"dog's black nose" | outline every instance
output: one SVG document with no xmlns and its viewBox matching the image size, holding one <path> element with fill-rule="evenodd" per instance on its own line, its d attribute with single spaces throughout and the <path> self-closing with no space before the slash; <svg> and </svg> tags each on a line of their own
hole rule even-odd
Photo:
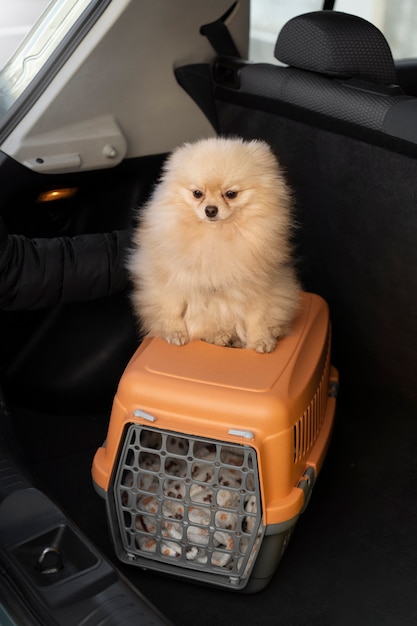
<svg viewBox="0 0 417 626">
<path fill-rule="evenodd" d="M 209 205 L 205 207 L 205 213 L 208 218 L 215 218 L 218 212 L 218 207 L 213 205 Z"/>
</svg>

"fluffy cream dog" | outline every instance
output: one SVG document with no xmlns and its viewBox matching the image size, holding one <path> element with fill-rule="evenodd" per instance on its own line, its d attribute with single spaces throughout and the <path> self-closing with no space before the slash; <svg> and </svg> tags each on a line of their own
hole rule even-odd
<svg viewBox="0 0 417 626">
<path fill-rule="evenodd" d="M 272 351 L 279 337 L 287 333 L 299 307 L 300 287 L 293 268 L 289 239 L 291 228 L 291 196 L 278 163 L 269 146 L 261 141 L 247 141 L 237 138 L 211 138 L 179 147 L 166 161 L 160 182 L 140 215 L 140 222 L 134 238 L 134 248 L 129 259 L 129 268 L 134 287 L 132 297 L 135 312 L 148 335 L 161 337 L 173 344 L 182 345 L 194 339 L 201 339 L 222 346 L 246 347 L 262 353 Z"/>
</svg>

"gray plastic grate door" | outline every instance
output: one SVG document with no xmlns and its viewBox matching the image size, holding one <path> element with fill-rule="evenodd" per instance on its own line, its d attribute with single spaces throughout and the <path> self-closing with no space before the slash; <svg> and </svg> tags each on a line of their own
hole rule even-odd
<svg viewBox="0 0 417 626">
<path fill-rule="evenodd" d="M 235 583 L 248 577 L 259 549 L 263 533 L 260 489 L 255 450 L 249 446 L 234 444 L 131 424 L 125 438 L 113 485 L 115 509 L 123 547 L 131 560 L 135 561 L 138 557 L 153 561 L 153 569 L 158 569 L 157 562 L 174 564 L 180 567 L 227 576 Z"/>
</svg>

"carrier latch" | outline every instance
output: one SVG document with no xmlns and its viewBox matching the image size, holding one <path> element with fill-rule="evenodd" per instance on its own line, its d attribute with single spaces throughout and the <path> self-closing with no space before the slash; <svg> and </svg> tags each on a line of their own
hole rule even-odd
<svg viewBox="0 0 417 626">
<path fill-rule="evenodd" d="M 308 466 L 305 471 L 300 481 L 297 486 L 299 488 L 303 490 L 304 494 L 304 504 L 301 513 L 303 513 L 308 505 L 316 478 L 316 474 L 314 469 L 312 466 Z"/>
</svg>

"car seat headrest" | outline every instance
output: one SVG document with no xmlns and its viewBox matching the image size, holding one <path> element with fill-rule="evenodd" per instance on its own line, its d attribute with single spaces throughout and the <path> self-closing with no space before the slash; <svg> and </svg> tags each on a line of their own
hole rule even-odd
<svg viewBox="0 0 417 626">
<path fill-rule="evenodd" d="M 303 14 L 288 21 L 283 27 L 278 37 L 275 48 L 275 57 L 284 64 L 301 69 L 342 78 L 353 78 L 388 85 L 396 82 L 396 71 L 390 47 L 381 31 L 365 19 L 344 13 L 330 10 L 325 10 Z"/>
</svg>

